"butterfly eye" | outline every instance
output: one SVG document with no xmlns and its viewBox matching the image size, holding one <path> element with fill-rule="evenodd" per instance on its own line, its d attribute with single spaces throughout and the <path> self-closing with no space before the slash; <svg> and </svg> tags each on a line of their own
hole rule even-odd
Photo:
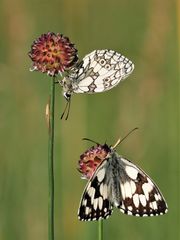
<svg viewBox="0 0 180 240">
<path fill-rule="evenodd" d="M 67 93 L 69 92 L 64 92 L 63 94 L 66 100 L 69 102 L 70 98 L 71 98 L 71 94 Z"/>
</svg>

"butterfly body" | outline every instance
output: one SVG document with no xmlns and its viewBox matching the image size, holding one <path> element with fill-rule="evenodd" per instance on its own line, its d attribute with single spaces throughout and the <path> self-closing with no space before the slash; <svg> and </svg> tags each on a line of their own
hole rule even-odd
<svg viewBox="0 0 180 240">
<path fill-rule="evenodd" d="M 109 90 L 114 87 L 122 80 L 128 77 L 131 72 L 132 72 L 134 68 L 134 64 L 128 59 L 121 54 L 115 51 L 111 50 L 104 49 L 106 50 L 96 50 L 90 53 L 83 58 L 83 60 L 78 63 L 72 68 L 69 71 L 64 78 L 65 79 L 58 81 L 63 88 L 63 94 L 68 101 L 73 93 L 86 93 L 90 94 L 94 93 L 103 92 Z"/>
<path fill-rule="evenodd" d="M 83 221 L 88 221 L 104 219 L 108 218 L 111 214 L 113 210 L 113 207 L 119 208 L 121 212 L 122 212 L 128 215 L 139 216 L 153 216 L 162 215 L 167 212 L 167 205 L 165 201 L 163 196 L 158 188 L 155 184 L 145 172 L 135 165 L 130 161 L 122 157 L 110 146 L 106 157 L 100 164 L 97 168 L 87 184 L 81 199 L 78 215 L 79 219 Z"/>
</svg>

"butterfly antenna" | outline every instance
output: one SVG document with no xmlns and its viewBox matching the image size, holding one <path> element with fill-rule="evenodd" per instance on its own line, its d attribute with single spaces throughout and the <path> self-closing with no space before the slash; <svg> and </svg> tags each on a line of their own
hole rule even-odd
<svg viewBox="0 0 180 240">
<path fill-rule="evenodd" d="M 99 143 L 95 141 L 88 138 L 84 138 L 81 140 L 86 140 L 94 143 L 98 145 L 101 145 Z"/>
<path fill-rule="evenodd" d="M 117 147 L 121 142 L 122 144 L 122 140 L 123 141 L 133 132 L 138 129 L 137 127 L 133 129 L 126 135 L 121 139 L 117 139 L 119 140 L 113 145 L 115 146 L 112 146 L 113 149 Z"/>
<path fill-rule="evenodd" d="M 69 116 L 71 103 L 71 97 L 68 102 L 66 103 L 68 103 L 68 107 L 67 114 L 65 120 L 67 120 Z"/>
<path fill-rule="evenodd" d="M 61 119 L 63 119 L 64 115 L 69 104 L 69 102 L 67 100 L 65 108 L 61 116 Z M 67 118 L 67 116 L 65 117 Z M 66 119 L 66 120 L 67 120 L 68 119 Z"/>
</svg>

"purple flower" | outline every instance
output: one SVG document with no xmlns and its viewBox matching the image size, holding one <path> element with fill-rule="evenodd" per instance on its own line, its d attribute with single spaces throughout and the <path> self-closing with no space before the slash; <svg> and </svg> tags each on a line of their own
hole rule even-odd
<svg viewBox="0 0 180 240">
<path fill-rule="evenodd" d="M 33 63 L 32 71 L 36 70 L 42 72 L 42 73 L 46 73 L 51 76 L 54 76 L 65 71 L 69 70 L 78 60 L 77 50 L 74 46 L 74 44 L 70 42 L 69 38 L 64 36 L 61 34 L 57 33 L 57 34 L 51 32 L 47 32 L 49 33 L 43 34 L 37 39 L 32 44 L 30 52 L 28 54 L 31 59 Z"/>
<path fill-rule="evenodd" d="M 110 148 L 105 144 L 103 145 L 97 144 L 97 146 L 94 146 L 89 149 L 80 156 L 79 164 L 78 169 L 81 174 L 82 172 L 82 178 L 89 179 L 90 179 L 96 170 L 97 168 L 100 164 L 107 156 L 110 150 Z"/>
</svg>

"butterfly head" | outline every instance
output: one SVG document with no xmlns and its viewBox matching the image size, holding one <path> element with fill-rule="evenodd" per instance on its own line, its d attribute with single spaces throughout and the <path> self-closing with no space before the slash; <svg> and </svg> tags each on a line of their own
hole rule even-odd
<svg viewBox="0 0 180 240">
<path fill-rule="evenodd" d="M 66 102 L 69 102 L 71 98 L 71 93 L 69 92 L 63 92 L 63 94 L 64 98 L 68 101 Z"/>
<path fill-rule="evenodd" d="M 87 138 L 83 138 L 83 140 L 87 140 L 97 144 L 95 145 L 97 146 L 93 146 L 84 152 L 80 157 L 78 171 L 82 174 L 82 178 L 89 179 L 90 179 L 98 167 L 101 163 L 102 162 L 110 156 L 112 157 L 113 156 L 117 154 L 116 151 L 116 147 L 130 134 L 135 130 L 138 128 L 134 128 L 124 137 L 120 140 L 119 138 L 118 140 L 112 147 L 110 144 L 110 146 L 105 143 L 106 144 L 102 145 L 92 140 Z"/>
</svg>

